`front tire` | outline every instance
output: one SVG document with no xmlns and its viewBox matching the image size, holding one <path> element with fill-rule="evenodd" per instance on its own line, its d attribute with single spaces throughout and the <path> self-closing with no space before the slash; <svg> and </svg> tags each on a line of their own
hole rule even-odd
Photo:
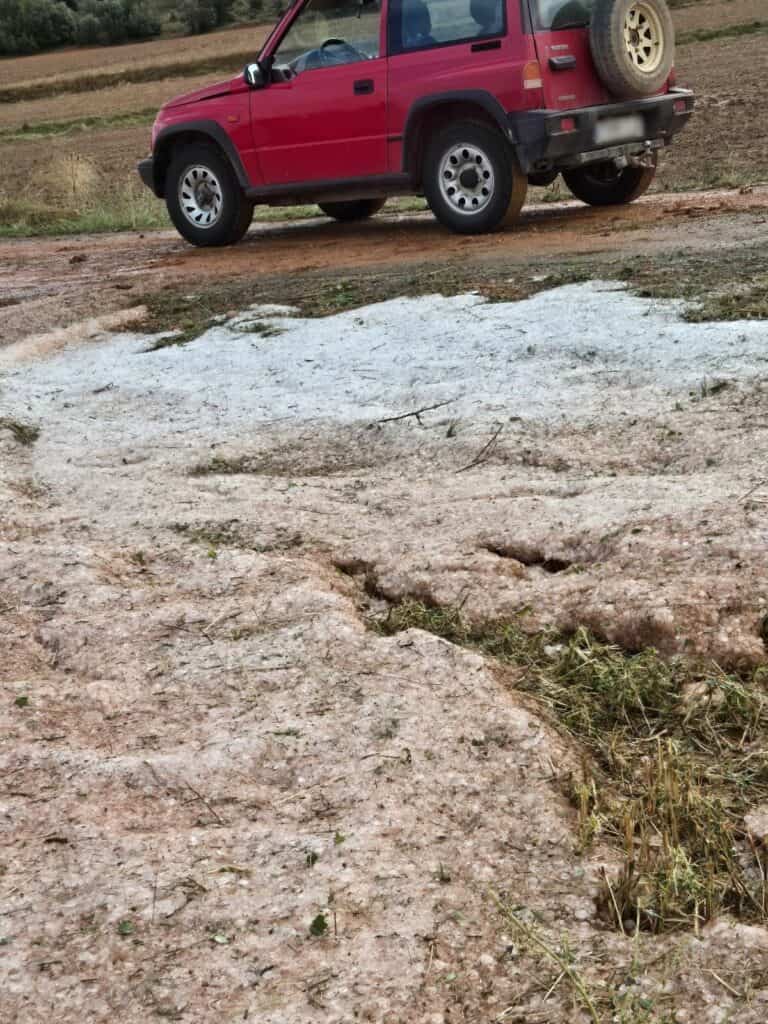
<svg viewBox="0 0 768 1024">
<path fill-rule="evenodd" d="M 510 145 L 497 130 L 481 122 L 468 120 L 449 125 L 437 133 L 427 146 L 423 167 L 422 188 L 432 212 L 443 225 L 458 233 L 469 234 L 490 232 L 510 223 L 519 215 L 527 194 L 527 180 L 520 170 Z"/>
<path fill-rule="evenodd" d="M 320 210 L 329 217 L 343 223 L 363 220 L 372 217 L 380 211 L 386 202 L 386 198 L 376 198 L 374 199 L 367 199 L 318 203 Z"/>
<path fill-rule="evenodd" d="M 176 229 L 189 242 L 197 246 L 226 246 L 240 241 L 247 231 L 253 217 L 253 205 L 245 198 L 229 161 L 215 146 L 203 143 L 194 143 L 183 147 L 173 154 L 166 177 L 165 190 L 167 209 Z"/>
<path fill-rule="evenodd" d="M 654 153 L 652 167 L 627 167 L 619 170 L 612 161 L 593 164 L 577 169 L 564 171 L 562 176 L 567 186 L 574 196 L 589 205 L 596 206 L 620 205 L 629 203 L 643 195 L 649 188 L 655 177 L 657 159 Z"/>
</svg>

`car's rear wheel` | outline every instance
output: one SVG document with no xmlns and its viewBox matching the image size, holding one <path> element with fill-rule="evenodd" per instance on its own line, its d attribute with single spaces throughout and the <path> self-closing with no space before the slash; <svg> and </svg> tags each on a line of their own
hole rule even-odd
<svg viewBox="0 0 768 1024">
<path fill-rule="evenodd" d="M 367 199 L 318 203 L 320 210 L 327 216 L 340 222 L 353 222 L 370 218 L 380 211 L 386 202 L 386 198 Z"/>
<path fill-rule="evenodd" d="M 511 147 L 497 130 L 481 122 L 468 120 L 447 126 L 432 138 L 427 147 L 423 164 L 422 187 L 430 208 L 438 220 L 453 231 L 468 234 L 492 231 L 516 219 L 525 201 L 528 181 L 520 170 Z"/>
<path fill-rule="evenodd" d="M 588 165 L 582 168 L 564 171 L 563 176 L 565 183 L 574 196 L 587 204 L 595 206 L 604 206 L 626 204 L 638 198 L 646 192 L 654 179 L 656 171 L 656 157 L 654 153 L 651 166 L 617 168 L 613 160 Z"/>
<path fill-rule="evenodd" d="M 529 186 L 538 187 L 547 187 L 553 184 L 556 180 L 559 174 L 559 170 L 551 170 L 543 172 L 533 172 L 528 175 L 528 182 Z"/>
<path fill-rule="evenodd" d="M 673 67 L 675 47 L 674 26 L 666 0 L 596 0 L 592 13 L 590 28 L 590 45 L 593 61 L 599 76 L 614 96 L 621 99 L 634 99 L 653 95 L 663 88 Z"/>
<path fill-rule="evenodd" d="M 196 246 L 222 246 L 236 243 L 245 235 L 253 217 L 253 204 L 246 199 L 228 160 L 215 146 L 202 143 L 194 143 L 182 147 L 173 154 L 167 173 L 165 187 L 166 203 L 172 222 L 182 236 Z"/>
</svg>

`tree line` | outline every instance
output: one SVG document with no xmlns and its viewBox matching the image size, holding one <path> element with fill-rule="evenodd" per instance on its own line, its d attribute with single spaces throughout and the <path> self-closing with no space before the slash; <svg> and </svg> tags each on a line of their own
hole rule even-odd
<svg viewBox="0 0 768 1024">
<path fill-rule="evenodd" d="M 111 45 L 158 36 L 163 30 L 185 34 L 202 33 L 234 21 L 248 21 L 262 16 L 267 19 L 277 14 L 282 8 L 281 0 L 3 0 L 0 4 L 0 56 L 10 56 L 28 54 L 69 45 Z"/>
</svg>

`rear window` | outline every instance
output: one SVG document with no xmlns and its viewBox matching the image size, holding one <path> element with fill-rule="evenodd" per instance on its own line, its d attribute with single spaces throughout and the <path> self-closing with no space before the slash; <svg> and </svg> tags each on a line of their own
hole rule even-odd
<svg viewBox="0 0 768 1024">
<path fill-rule="evenodd" d="M 498 37 L 506 35 L 506 13 L 504 0 L 389 0 L 389 40 L 391 53 L 398 53 Z"/>
<path fill-rule="evenodd" d="M 562 29 L 584 27 L 589 24 L 592 10 L 595 0 L 532 0 L 538 29 L 556 31 Z"/>
</svg>

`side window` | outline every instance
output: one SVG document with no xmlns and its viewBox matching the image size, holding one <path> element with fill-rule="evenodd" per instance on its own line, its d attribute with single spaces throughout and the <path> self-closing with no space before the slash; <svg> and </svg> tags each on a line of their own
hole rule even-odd
<svg viewBox="0 0 768 1024">
<path fill-rule="evenodd" d="M 276 64 L 290 67 L 294 74 L 371 59 L 379 56 L 381 0 L 310 0 L 284 36 L 275 54 Z"/>
<path fill-rule="evenodd" d="M 505 35 L 506 31 L 505 0 L 391 0 L 389 10 L 389 47 L 392 54 Z"/>
</svg>

